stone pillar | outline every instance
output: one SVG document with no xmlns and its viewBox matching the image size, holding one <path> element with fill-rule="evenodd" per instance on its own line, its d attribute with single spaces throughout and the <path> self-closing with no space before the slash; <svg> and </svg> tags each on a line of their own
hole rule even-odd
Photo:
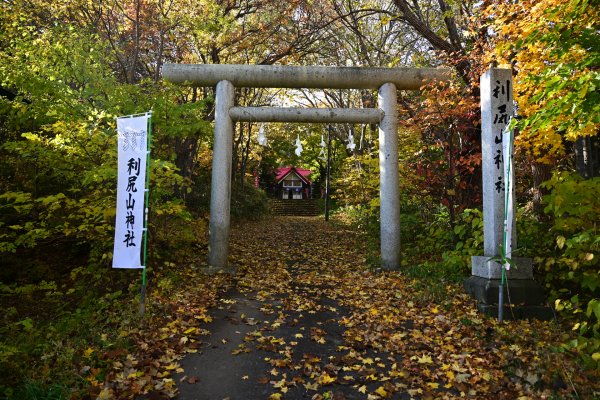
<svg viewBox="0 0 600 400">
<path fill-rule="evenodd" d="M 502 152 L 503 132 L 507 125 L 510 118 L 514 113 L 512 91 L 512 75 L 510 69 L 491 69 L 481 76 L 480 85 L 481 94 L 482 166 L 483 211 L 484 227 L 484 255 L 489 258 L 498 255 L 499 246 L 503 243 L 503 234 L 505 191 L 505 184 L 503 176 L 503 161 Z M 516 240 L 513 234 L 513 249 Z"/>
<path fill-rule="evenodd" d="M 229 115 L 229 110 L 234 104 L 234 87 L 231 82 L 223 80 L 216 85 L 215 108 L 215 119 L 212 170 L 210 210 L 208 258 L 209 270 L 217 271 L 226 269 L 229 245 L 230 213 L 231 183 L 232 152 L 234 124 Z"/>
<path fill-rule="evenodd" d="M 381 265 L 383 269 L 394 269 L 399 267 L 400 239 L 400 216 L 398 154 L 398 122 L 396 86 L 391 83 L 386 83 L 379 88 L 378 100 L 380 109 L 384 111 L 384 116 L 379 125 L 379 156 L 380 178 L 380 229 L 381 251 Z"/>
<path fill-rule="evenodd" d="M 480 82 L 481 94 L 482 175 L 484 238 L 484 256 L 472 256 L 472 276 L 465 281 L 465 288 L 478 302 L 479 310 L 489 315 L 497 316 L 498 308 L 498 289 L 501 279 L 502 265 L 489 259 L 497 256 L 504 239 L 505 190 L 502 142 L 509 139 L 503 133 L 513 113 L 512 74 L 510 69 L 491 69 L 482 76 Z M 532 262 L 531 258 L 510 257 L 518 265 L 506 272 L 510 293 L 505 293 L 504 297 L 508 309 L 504 312 L 505 318 L 523 318 L 536 317 L 544 319 L 552 318 L 552 314 L 549 308 L 542 306 L 545 300 L 542 287 L 533 279 Z M 516 224 L 513 219 L 512 249 L 516 249 Z M 509 311 L 508 303 L 509 297 L 512 304 L 520 304 Z"/>
</svg>

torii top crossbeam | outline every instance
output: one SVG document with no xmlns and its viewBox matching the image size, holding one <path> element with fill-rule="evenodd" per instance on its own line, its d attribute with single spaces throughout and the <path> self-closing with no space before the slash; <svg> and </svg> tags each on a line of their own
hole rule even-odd
<svg viewBox="0 0 600 400">
<path fill-rule="evenodd" d="M 444 69 L 424 68 L 396 68 L 362 67 L 296 66 L 268 65 L 185 64 L 165 64 L 162 69 L 163 78 L 174 83 L 203 87 L 215 86 L 219 81 L 227 80 L 237 87 L 288 88 L 318 88 L 341 89 L 377 89 L 386 83 L 393 83 L 398 90 L 419 90 L 425 83 L 433 81 L 447 81 L 450 77 L 450 72 Z"/>
</svg>

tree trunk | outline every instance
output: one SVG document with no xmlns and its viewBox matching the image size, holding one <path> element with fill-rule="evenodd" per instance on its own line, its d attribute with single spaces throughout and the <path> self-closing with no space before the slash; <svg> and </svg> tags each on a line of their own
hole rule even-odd
<svg viewBox="0 0 600 400">
<path fill-rule="evenodd" d="M 600 142 L 597 135 L 590 137 L 579 137 L 575 143 L 575 149 L 576 169 L 579 175 L 585 179 L 589 179 L 600 176 Z"/>
<path fill-rule="evenodd" d="M 139 55 L 140 46 L 141 28 L 141 1 L 137 0 L 136 5 L 134 25 L 134 44 L 133 53 L 130 61 L 128 66 L 127 77 L 127 81 L 132 84 L 136 82 L 136 69 L 138 61 Z"/>
<path fill-rule="evenodd" d="M 161 29 L 159 33 L 160 38 L 159 39 L 159 46 L 156 58 L 156 65 L 154 73 L 154 81 L 157 82 L 159 81 L 163 58 L 164 46 L 164 35 L 165 33 L 161 26 Z"/>
<path fill-rule="evenodd" d="M 533 209 L 538 219 L 545 219 L 543 203 L 543 196 L 549 192 L 540 185 L 551 178 L 552 165 L 539 163 L 534 160 L 531 163 L 531 170 L 533 182 L 532 195 L 532 201 Z"/>
<path fill-rule="evenodd" d="M 237 128 L 239 135 L 235 138 L 233 142 L 232 159 L 232 180 L 233 182 L 237 181 L 237 175 L 241 165 L 241 160 L 242 156 L 241 153 L 241 149 L 245 133 L 245 123 L 241 122 L 237 124 Z"/>
<path fill-rule="evenodd" d="M 197 153 L 198 139 L 195 137 L 186 137 L 188 138 L 176 139 L 175 147 L 176 157 L 175 164 L 179 170 L 180 175 L 186 178 L 192 178 L 194 163 Z"/>
<path fill-rule="evenodd" d="M 246 139 L 244 147 L 242 149 L 242 153 L 240 171 L 240 186 L 243 190 L 245 182 L 245 175 L 247 168 L 247 164 L 249 157 L 250 148 L 251 142 L 251 127 L 249 124 L 248 129 L 248 135 Z"/>
</svg>

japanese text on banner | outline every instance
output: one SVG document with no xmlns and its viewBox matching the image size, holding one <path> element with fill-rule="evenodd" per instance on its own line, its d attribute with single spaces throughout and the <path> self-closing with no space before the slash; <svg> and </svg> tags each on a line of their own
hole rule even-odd
<svg viewBox="0 0 600 400">
<path fill-rule="evenodd" d="M 113 268 L 143 268 L 141 261 L 141 253 L 143 232 L 146 165 L 148 130 L 148 122 L 149 114 L 137 117 L 126 117 L 117 119 L 118 144 L 118 166 L 117 199 L 115 234 L 113 257 Z"/>
</svg>

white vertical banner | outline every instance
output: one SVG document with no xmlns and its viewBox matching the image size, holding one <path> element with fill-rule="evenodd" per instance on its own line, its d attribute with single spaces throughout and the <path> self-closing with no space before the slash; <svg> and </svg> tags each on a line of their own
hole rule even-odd
<svg viewBox="0 0 600 400">
<path fill-rule="evenodd" d="M 115 234 L 112 268 L 144 268 L 141 261 L 141 254 L 143 243 L 144 212 L 145 206 L 144 202 L 146 175 L 146 165 L 148 153 L 147 147 L 149 114 L 139 116 L 117 118 L 118 146 L 118 166 L 117 199 Z"/>
<path fill-rule="evenodd" d="M 513 207 L 514 203 L 514 182 L 513 159 L 513 138 L 512 131 L 510 128 L 512 118 L 511 116 L 503 133 L 502 148 L 503 146 L 503 159 L 504 179 L 506 191 L 505 196 L 505 214 L 504 225 L 505 233 L 504 248 L 506 258 L 511 258 L 512 251 L 514 211 Z M 505 266 L 506 270 L 510 270 L 510 264 L 506 263 Z"/>
</svg>

